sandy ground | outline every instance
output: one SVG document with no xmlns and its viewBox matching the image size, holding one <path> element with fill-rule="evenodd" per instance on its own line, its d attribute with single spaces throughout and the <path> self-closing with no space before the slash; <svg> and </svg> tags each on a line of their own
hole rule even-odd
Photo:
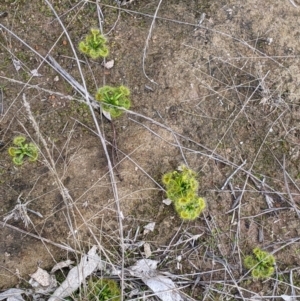
<svg viewBox="0 0 300 301">
<path fill-rule="evenodd" d="M 85 80 L 91 95 L 104 83 L 111 85 L 123 84 L 131 89 L 132 113 L 128 113 L 114 121 L 114 132 L 110 123 L 95 112 L 110 155 L 115 137 L 118 150 L 114 153 L 115 177 L 123 219 L 124 237 L 131 237 L 139 229 L 137 239 L 149 242 L 154 253 L 153 258 L 159 259 L 166 245 L 170 246 L 170 262 L 161 267 L 178 274 L 190 274 L 217 269 L 222 270 L 202 277 L 202 284 L 189 293 L 197 300 L 202 300 L 208 280 L 225 279 L 226 269 L 213 258 L 223 258 L 231 265 L 234 279 L 241 279 L 246 271 L 241 266 L 243 256 L 257 246 L 274 253 L 277 261 L 277 275 L 284 277 L 291 269 L 299 267 L 299 219 L 296 210 L 299 206 L 299 73 L 299 10 L 288 1 L 240 1 L 236 0 L 216 1 L 162 1 L 153 24 L 153 17 L 160 1 L 141 1 L 137 0 L 118 9 L 114 1 L 104 1 L 100 5 L 104 17 L 103 31 L 107 36 L 110 49 L 108 60 L 115 60 L 114 68 L 108 70 L 103 68 L 100 61 L 91 60 L 78 53 Z M 4 1 L 0 6 L 0 11 L 8 11 L 8 16 L 1 17 L 0 54 L 0 85 L 2 93 L 1 140 L 1 215 L 2 219 L 16 206 L 18 198 L 30 209 L 42 214 L 42 218 L 29 212 L 30 224 L 27 229 L 21 220 L 10 219 L 0 233 L 0 289 L 25 284 L 38 266 L 48 269 L 61 259 L 76 258 L 75 254 L 29 236 L 32 234 L 83 252 L 97 242 L 110 251 L 112 261 L 117 265 L 121 263 L 118 214 L 105 155 L 88 108 L 75 100 L 81 97 L 37 55 L 49 53 L 71 74 L 79 81 L 80 75 L 68 40 L 56 18 L 46 4 L 34 1 Z M 182 223 L 171 206 L 166 206 L 162 201 L 165 197 L 161 180 L 162 175 L 184 163 L 197 172 L 200 185 L 199 194 L 206 199 L 207 209 L 196 221 Z M 51 1 L 75 46 L 91 28 L 99 25 L 95 2 L 74 1 Z M 39 161 L 19 167 L 13 165 L 7 151 L 14 137 L 21 133 L 41 147 Z M 32 113 L 47 144 L 47 151 L 26 113 L 22 99 L 24 94 L 31 106 Z M 270 293 L 275 284 L 271 281 L 266 283 L 246 283 L 242 285 L 253 292 Z M 182 238 L 202 234 L 195 244 L 172 248 L 172 244 Z M 155 232 L 143 236 L 142 227 L 149 222 L 156 222 Z M 126 264 L 145 254 L 142 247 L 129 255 Z M 67 202 L 62 196 L 62 186 L 68 190 L 70 197 Z M 183 257 L 182 268 L 178 270 L 176 260 L 179 254 Z M 21 68 L 17 72 L 12 59 L 21 61 Z M 39 67 L 40 77 L 32 77 L 30 72 Z M 55 172 L 49 168 L 50 157 L 54 161 Z M 287 286 L 281 285 L 276 293 L 283 292 Z M 224 183 L 236 169 L 236 172 L 223 188 Z M 13 226 L 28 233 L 24 234 L 8 225 Z M 291 241 L 288 247 L 280 248 Z"/>
</svg>

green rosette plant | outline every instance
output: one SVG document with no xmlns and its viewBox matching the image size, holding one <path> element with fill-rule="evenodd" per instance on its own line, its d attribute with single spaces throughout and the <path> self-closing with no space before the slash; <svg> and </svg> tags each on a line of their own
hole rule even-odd
<svg viewBox="0 0 300 301">
<path fill-rule="evenodd" d="M 199 184 L 196 178 L 196 173 L 190 169 L 183 165 L 177 170 L 179 171 L 174 171 L 164 174 L 162 180 L 166 188 L 166 193 L 168 198 L 173 202 L 175 210 L 179 215 L 181 219 L 186 220 L 193 220 L 197 218 L 205 208 L 206 204 L 204 199 L 198 196 L 197 192 Z"/>
<path fill-rule="evenodd" d="M 9 148 L 8 151 L 9 154 L 12 158 L 13 163 L 16 165 L 21 165 L 24 163 L 24 159 L 29 158 L 27 159 L 31 162 L 35 162 L 37 160 L 38 156 L 38 149 L 36 145 L 30 142 L 26 144 L 26 138 L 22 136 L 18 136 L 14 138 L 13 143 L 15 146 Z"/>
<path fill-rule="evenodd" d="M 90 301 L 121 301 L 121 294 L 120 289 L 116 281 L 109 279 L 97 279 L 93 278 L 89 280 L 88 285 L 88 298 L 86 298 Z"/>
<path fill-rule="evenodd" d="M 119 116 L 125 111 L 122 109 L 129 109 L 131 104 L 129 97 L 130 95 L 130 90 L 126 87 L 122 85 L 118 87 L 104 86 L 98 89 L 97 94 L 96 92 L 95 99 L 100 102 L 101 102 L 103 110 L 109 112 L 112 118 L 114 118 Z"/>
<path fill-rule="evenodd" d="M 253 254 L 249 255 L 244 258 L 244 265 L 247 269 L 251 270 L 251 274 L 254 279 L 264 279 L 268 278 L 273 274 L 275 270 L 274 266 L 275 264 L 275 260 L 274 256 L 267 252 L 262 250 L 259 248 L 254 248 L 253 250 Z"/>
<path fill-rule="evenodd" d="M 196 196 L 189 198 L 186 197 L 180 198 L 175 202 L 174 203 L 175 209 L 178 213 L 181 219 L 186 220 L 193 220 L 197 218 L 205 208 L 206 204 L 204 199 L 200 197 Z"/>
<path fill-rule="evenodd" d="M 109 53 L 109 50 L 106 44 L 106 38 L 102 35 L 98 29 L 91 28 L 90 33 L 86 36 L 84 40 L 79 43 L 78 47 L 79 51 L 85 54 L 93 59 L 96 59 L 100 57 L 107 57 Z"/>
</svg>

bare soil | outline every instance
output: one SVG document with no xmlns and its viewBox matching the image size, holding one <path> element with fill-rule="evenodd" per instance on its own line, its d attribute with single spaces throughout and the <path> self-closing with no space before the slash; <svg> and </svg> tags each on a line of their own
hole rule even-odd
<svg viewBox="0 0 300 301">
<path fill-rule="evenodd" d="M 255 293 L 266 295 L 290 294 L 289 272 L 299 267 L 299 174 L 299 119 L 300 75 L 299 10 L 288 1 L 226 0 L 222 1 L 192 0 L 187 1 L 167 0 L 161 2 L 152 30 L 150 30 L 159 1 L 136 1 L 118 8 L 115 1 L 100 1 L 103 31 L 107 35 L 110 52 L 108 60 L 115 59 L 114 68 L 106 70 L 99 61 L 88 59 L 77 51 L 88 90 L 93 95 L 101 85 L 125 85 L 131 89 L 132 111 L 113 121 L 114 131 L 110 122 L 95 112 L 111 158 L 115 163 L 115 178 L 123 219 L 124 237 L 132 239 L 138 230 L 137 239 L 150 243 L 154 258 L 162 261 L 160 268 L 179 274 L 190 275 L 191 285 L 187 292 L 196 300 L 222 300 L 218 280 L 225 284 L 229 298 L 242 295 L 248 299 Z M 16 206 L 18 198 L 30 209 L 40 213 L 42 218 L 28 212 L 31 222 L 27 229 L 21 220 L 8 220 L 0 232 L 0 289 L 25 285 L 37 266 L 48 269 L 62 259 L 75 258 L 96 242 L 109 252 L 111 261 L 117 265 L 121 263 L 118 214 L 106 157 L 88 107 L 76 101 L 81 96 L 40 57 L 49 53 L 75 78 L 80 82 L 80 73 L 69 41 L 56 17 L 45 1 L 3 0 L 0 6 L 9 15 L 0 18 L 0 40 L 1 136 L 0 187 L 2 220 Z M 200 185 L 199 194 L 205 198 L 207 205 L 205 212 L 194 222 L 182 222 L 172 207 L 161 202 L 165 197 L 161 179 L 163 174 L 176 168 L 183 163 L 197 172 Z M 95 1 L 51 0 L 52 5 L 66 28 L 75 48 L 91 27 L 99 26 Z M 253 282 L 242 265 L 242 258 L 258 246 L 274 254 L 277 263 L 274 278 L 264 282 Z M 38 162 L 14 166 L 8 153 L 14 137 L 21 134 L 35 142 L 41 150 Z M 31 105 L 31 111 L 48 146 L 48 153 L 34 128 L 24 107 L 23 95 Z M 127 254 L 125 265 L 145 255 L 141 248 Z M 72 201 L 66 204 L 56 179 L 68 190 Z M 143 236 L 143 226 L 150 222 L 156 223 L 154 232 Z M 74 249 L 78 253 L 65 250 L 45 242 L 42 238 Z M 297 271 L 293 277 L 298 296 L 300 279 Z M 175 244 L 193 235 L 201 236 L 187 243 Z M 56 177 L 47 164 L 51 157 L 55 165 Z M 234 287 L 233 278 L 246 290 L 241 292 Z M 21 61 L 21 69 L 17 71 L 12 60 Z M 115 137 L 118 148 L 116 154 L 111 146 Z M 30 72 L 36 68 L 41 76 L 32 77 Z M 224 188 L 227 179 L 237 170 Z"/>
</svg>

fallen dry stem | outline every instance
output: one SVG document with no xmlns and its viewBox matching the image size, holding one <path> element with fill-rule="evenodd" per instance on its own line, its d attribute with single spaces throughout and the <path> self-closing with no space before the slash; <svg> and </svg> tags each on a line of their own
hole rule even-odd
<svg viewBox="0 0 300 301">
<path fill-rule="evenodd" d="M 47 243 L 57 247 L 64 250 L 75 253 L 81 254 L 82 253 L 68 246 L 63 245 L 52 241 L 43 237 L 33 234 L 30 232 L 25 231 L 9 224 L 0 221 L 0 225 L 3 227 L 6 227 L 21 233 L 34 238 L 43 242 L 43 243 Z"/>
<path fill-rule="evenodd" d="M 90 112 L 94 122 L 102 147 L 104 151 L 108 166 L 109 170 L 109 176 L 110 174 L 112 188 L 118 215 L 119 230 L 121 253 L 122 260 L 121 279 L 121 300 L 123 300 L 124 286 L 124 250 L 123 228 L 122 219 L 122 213 L 120 207 L 117 187 L 113 170 L 113 167 L 109 156 L 104 137 L 101 131 L 92 106 L 89 97 L 89 92 L 88 92 L 85 80 L 75 48 L 67 30 L 66 29 L 63 23 L 57 14 L 51 3 L 47 0 L 44 0 L 48 5 L 56 17 L 64 32 L 70 44 L 73 53 L 76 59 L 78 68 L 80 74 L 84 89 L 85 97 L 86 101 L 89 106 Z"/>
</svg>

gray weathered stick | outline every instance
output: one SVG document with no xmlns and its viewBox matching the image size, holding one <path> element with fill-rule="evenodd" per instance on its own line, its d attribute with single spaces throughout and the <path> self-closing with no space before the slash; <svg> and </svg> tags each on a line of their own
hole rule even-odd
<svg viewBox="0 0 300 301">
<path fill-rule="evenodd" d="M 106 112 L 101 110 L 101 106 L 100 105 L 93 97 L 90 93 L 86 92 L 83 86 L 70 75 L 66 70 L 62 68 L 58 62 L 50 55 L 49 54 L 46 58 L 47 61 L 55 71 L 61 75 L 78 93 L 83 96 L 83 100 L 86 95 L 86 93 L 87 93 L 92 107 L 96 109 L 100 109 L 102 114 L 109 120 L 111 120 L 110 114 Z M 84 100 L 81 102 L 85 102 Z"/>
</svg>

